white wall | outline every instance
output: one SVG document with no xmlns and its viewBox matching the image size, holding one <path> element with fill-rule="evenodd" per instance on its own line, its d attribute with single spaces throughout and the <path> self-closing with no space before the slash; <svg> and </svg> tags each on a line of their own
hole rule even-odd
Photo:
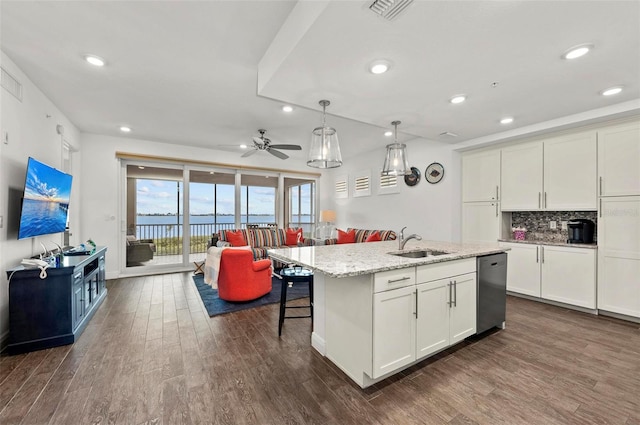
<svg viewBox="0 0 640 425">
<path fill-rule="evenodd" d="M 4 89 L 0 89 L 0 101 L 1 105 L 0 126 L 2 133 L 8 135 L 8 143 L 0 142 L 0 214 L 3 218 L 3 225 L 0 231 L 0 341 L 7 337 L 8 329 L 8 282 L 5 271 L 20 264 L 21 259 L 42 253 L 41 242 L 49 249 L 55 248 L 54 242 L 62 245 L 62 234 L 17 240 L 19 213 L 24 186 L 27 161 L 29 156 L 56 168 L 62 169 L 62 138 L 56 131 L 56 125 L 64 126 L 64 140 L 78 150 L 79 131 L 61 112 L 23 73 L 8 56 L 1 52 L 1 66 L 23 85 L 23 97 L 21 102 Z M 70 226 L 79 226 L 80 218 L 79 172 L 80 154 L 76 153 L 73 158 L 73 169 L 70 173 L 74 176 L 70 204 Z"/>
<path fill-rule="evenodd" d="M 318 173 L 320 171 L 306 166 L 306 158 L 291 158 L 284 161 L 262 152 L 247 158 L 241 158 L 240 153 L 224 152 L 218 150 L 190 147 L 178 144 L 161 143 L 136 139 L 83 133 L 81 137 L 83 154 L 82 169 L 82 196 L 83 218 L 79 236 L 80 242 L 91 238 L 99 245 L 108 247 L 106 258 L 107 279 L 116 278 L 124 267 L 124 248 L 123 244 L 126 224 L 126 217 L 123 212 L 123 193 L 120 161 L 116 157 L 116 152 L 172 158 L 180 160 L 212 162 L 302 172 Z"/>
<path fill-rule="evenodd" d="M 342 167 L 334 169 L 323 178 L 320 202 L 320 209 L 332 207 L 337 211 L 337 227 L 344 230 L 348 227 L 375 229 L 390 229 L 398 232 L 402 227 L 407 226 L 406 234 L 417 233 L 427 240 L 459 241 L 461 236 L 460 225 L 461 197 L 460 166 L 460 154 L 452 149 L 451 145 L 422 139 L 407 142 L 407 154 L 410 165 L 420 169 L 421 178 L 418 184 L 412 187 L 406 185 L 403 178 L 399 178 L 400 191 L 396 194 L 378 194 L 378 177 L 384 161 L 385 153 L 384 148 L 372 152 L 364 153 L 358 157 L 345 159 Z M 371 170 L 372 192 L 370 196 L 362 197 L 353 197 L 353 176 L 364 170 Z M 424 178 L 425 169 L 431 162 L 438 162 L 443 165 L 445 172 L 443 179 L 437 184 L 430 184 Z M 335 177 L 347 174 L 349 177 L 349 196 L 345 199 L 335 199 L 334 192 Z"/>
</svg>

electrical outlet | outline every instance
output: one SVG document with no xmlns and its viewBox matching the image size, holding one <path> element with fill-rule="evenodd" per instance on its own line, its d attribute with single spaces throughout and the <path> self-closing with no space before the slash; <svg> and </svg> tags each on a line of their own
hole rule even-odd
<svg viewBox="0 0 640 425">
<path fill-rule="evenodd" d="M 550 221 L 549 223 L 550 229 L 554 230 L 557 229 L 557 222 L 555 221 Z"/>
<path fill-rule="evenodd" d="M 561 229 L 563 230 L 567 230 L 568 228 L 568 221 L 561 221 Z"/>
</svg>

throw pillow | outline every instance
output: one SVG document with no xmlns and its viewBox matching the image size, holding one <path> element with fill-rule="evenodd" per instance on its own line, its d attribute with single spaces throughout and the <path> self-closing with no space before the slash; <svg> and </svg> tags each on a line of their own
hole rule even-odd
<svg viewBox="0 0 640 425">
<path fill-rule="evenodd" d="M 380 233 L 377 231 L 376 231 L 372 233 L 366 238 L 365 242 L 374 242 L 381 241 Z"/>
<path fill-rule="evenodd" d="M 339 229 L 337 230 L 338 234 L 337 243 L 340 244 L 355 243 L 356 238 L 355 229 L 350 230 L 352 231 L 346 232 Z"/>
<path fill-rule="evenodd" d="M 240 246 L 244 246 L 248 245 L 241 230 L 236 231 L 232 231 L 228 230 L 224 232 L 227 240 L 231 245 L 235 247 Z"/>
<path fill-rule="evenodd" d="M 287 229 L 286 230 L 286 239 L 285 244 L 289 246 L 297 246 L 298 242 L 303 242 L 304 240 L 302 236 L 302 232 L 303 232 L 302 228 L 294 229 L 289 229 L 291 228 Z"/>
</svg>

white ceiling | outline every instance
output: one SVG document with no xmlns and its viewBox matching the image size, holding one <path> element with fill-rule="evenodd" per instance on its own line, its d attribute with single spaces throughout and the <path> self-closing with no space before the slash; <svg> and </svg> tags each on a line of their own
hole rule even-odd
<svg viewBox="0 0 640 425">
<path fill-rule="evenodd" d="M 305 158 L 311 130 L 322 122 L 318 100 L 330 99 L 328 124 L 338 129 L 344 158 L 382 146 L 390 141 L 382 133 L 392 120 L 402 120 L 400 140 L 416 136 L 453 143 L 480 140 L 486 136 L 592 110 L 636 112 L 640 94 L 640 1 L 416 1 L 391 23 L 368 11 L 369 1 L 296 2 L 292 1 L 140 1 L 1 1 L 1 48 L 81 131 L 118 136 L 121 124 L 133 127 L 132 138 L 224 149 L 218 145 L 249 143 L 262 127 L 273 142 L 302 144 L 303 152 L 287 151 L 295 161 Z M 581 43 L 594 43 L 595 49 L 588 55 L 570 62 L 559 57 L 567 48 Z M 367 71 L 368 64 L 377 58 L 392 61 L 391 71 L 377 77 Z M 82 60 L 85 53 L 93 53 L 107 60 L 105 68 L 94 68 Z M 619 84 L 626 89 L 615 97 L 602 97 L 598 91 Z M 447 99 L 458 93 L 468 94 L 468 102 L 452 106 Z M 512 115 L 516 121 L 507 128 L 497 122 L 504 115 Z M 279 109 L 286 103 L 298 106 L 288 115 Z M 446 130 L 460 135 L 456 139 L 438 136 Z"/>
</svg>

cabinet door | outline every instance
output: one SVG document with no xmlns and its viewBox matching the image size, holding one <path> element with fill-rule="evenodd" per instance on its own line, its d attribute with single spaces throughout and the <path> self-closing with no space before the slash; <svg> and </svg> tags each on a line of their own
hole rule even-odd
<svg viewBox="0 0 640 425">
<path fill-rule="evenodd" d="M 571 248 L 555 246 L 541 246 L 542 269 L 541 292 L 542 298 L 592 309 L 596 309 L 596 265 L 595 250 L 586 248 Z"/>
<path fill-rule="evenodd" d="M 379 377 L 411 363 L 415 360 L 415 336 L 416 322 L 415 317 L 416 301 L 415 286 L 411 286 L 373 294 L 373 378 Z"/>
<path fill-rule="evenodd" d="M 507 275 L 507 290 L 513 292 L 536 297 L 541 297 L 541 286 L 540 282 L 541 278 L 540 263 L 540 246 L 531 244 L 501 243 L 500 246 L 511 248 L 507 253 L 508 258 Z"/>
<path fill-rule="evenodd" d="M 542 202 L 544 208 L 548 210 L 595 210 L 597 206 L 597 152 L 596 131 L 591 131 L 544 140 L 544 190 Z"/>
<path fill-rule="evenodd" d="M 453 297 L 450 315 L 449 344 L 452 345 L 476 333 L 477 315 L 477 296 L 476 298 L 477 290 L 476 273 L 466 274 L 467 275 L 456 276 L 452 278 L 453 284 Z"/>
<path fill-rule="evenodd" d="M 417 309 L 416 344 L 417 348 L 416 357 L 417 359 L 425 357 L 440 350 L 449 346 L 449 330 L 450 292 L 452 295 L 452 290 L 450 286 L 451 279 L 445 279 L 417 285 L 417 293 L 418 305 Z"/>
<path fill-rule="evenodd" d="M 640 123 L 636 122 L 609 128 L 598 131 L 598 166 L 600 179 L 599 190 L 601 196 L 617 196 L 640 195 Z"/>
<path fill-rule="evenodd" d="M 84 296 L 83 287 L 82 283 L 73 286 L 72 316 L 72 329 L 75 330 L 78 325 L 82 320 L 84 316 L 85 309 L 84 308 Z"/>
<path fill-rule="evenodd" d="M 611 198 L 601 198 L 601 215 L 598 220 L 598 309 L 636 317 L 640 317 L 640 197 L 613 197 Z"/>
<path fill-rule="evenodd" d="M 502 149 L 501 170 L 501 205 L 503 211 L 532 210 L 538 210 L 542 208 L 543 168 L 543 146 L 541 142 L 518 145 Z"/>
<path fill-rule="evenodd" d="M 500 171 L 500 150 L 493 150 L 482 152 L 465 154 L 462 158 L 462 192 L 463 202 L 492 201 L 499 201 Z"/>
<path fill-rule="evenodd" d="M 463 217 L 462 240 L 467 243 L 479 243 L 496 242 L 499 236 L 500 222 L 499 206 L 498 202 L 475 202 L 471 203 L 463 203 L 462 211 Z"/>
</svg>

